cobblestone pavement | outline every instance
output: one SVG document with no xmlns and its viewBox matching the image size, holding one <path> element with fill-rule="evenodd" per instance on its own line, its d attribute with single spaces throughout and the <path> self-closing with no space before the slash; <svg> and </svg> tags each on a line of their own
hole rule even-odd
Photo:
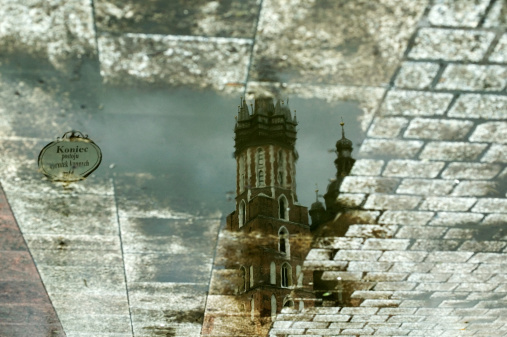
<svg viewBox="0 0 507 337">
<path fill-rule="evenodd" d="M 317 241 L 304 265 L 332 281 L 338 277 L 355 291 L 350 295 L 357 307 L 325 307 L 278 315 L 270 334 L 276 336 L 382 335 L 387 336 L 507 336 L 506 192 L 507 114 L 507 65 L 506 2 L 501 0 L 452 0 L 314 1 L 309 0 L 205 1 L 140 2 L 110 0 L 49 2 L 0 0 L 0 180 L 30 254 L 21 245 L 14 248 L 1 228 L 0 309 L 11 319 L 0 323 L 0 336 L 35 336 L 28 330 L 15 330 L 33 317 L 43 316 L 49 321 L 36 332 L 61 325 L 66 336 L 198 336 L 200 330 L 221 214 L 178 209 L 172 199 L 164 203 L 137 187 L 158 184 L 147 172 L 101 174 L 67 188 L 41 179 L 35 168 L 38 151 L 56 136 L 93 116 L 87 109 L 101 112 L 100 93 L 110 87 L 189 88 L 216 92 L 223 96 L 245 94 L 248 98 L 267 92 L 327 102 L 354 101 L 363 112 L 358 123 L 367 136 L 360 146 L 352 176 L 343 181 L 342 196 L 358 208 L 343 216 L 352 219 L 345 237 L 335 237 L 331 231 Z M 58 318 L 54 316 L 41 287 L 33 287 L 34 305 L 25 305 L 11 294 L 25 296 L 21 290 L 11 290 L 9 277 L 20 276 L 24 282 L 37 282 L 32 258 Z M 10 273 L 20 253 L 28 272 Z M 94 78 L 97 88 L 81 86 L 86 76 Z M 5 231 L 16 232 L 11 218 Z M 51 81 L 54 72 L 65 80 Z"/>
</svg>

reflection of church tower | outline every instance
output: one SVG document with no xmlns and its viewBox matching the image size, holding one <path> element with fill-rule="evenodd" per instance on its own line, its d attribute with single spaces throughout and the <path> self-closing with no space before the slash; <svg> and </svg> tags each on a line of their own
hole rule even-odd
<svg viewBox="0 0 507 337">
<path fill-rule="evenodd" d="M 241 280 L 239 290 L 239 296 L 252 316 L 266 317 L 268 321 L 284 307 L 290 307 L 297 311 L 305 306 L 305 299 L 312 298 L 310 285 L 312 274 L 305 274 L 302 268 L 310 233 L 307 208 L 300 205 L 297 200 L 295 174 L 295 163 L 298 157 L 295 147 L 297 118 L 292 117 L 288 106 L 279 101 L 274 105 L 271 98 L 255 99 L 255 107 L 251 116 L 244 99 L 240 107 L 235 132 L 235 156 L 237 164 L 236 209 L 227 219 L 227 229 L 252 238 L 240 247 L 239 267 Z"/>
<path fill-rule="evenodd" d="M 328 217 L 331 218 L 335 216 L 342 209 L 341 205 L 336 201 L 339 194 L 339 190 L 344 177 L 349 174 L 356 160 L 351 157 L 351 153 L 353 149 L 352 143 L 349 139 L 345 138 L 344 123 L 340 123 L 342 130 L 342 138 L 336 142 L 336 150 L 337 158 L 334 162 L 337 169 L 336 178 L 328 186 L 327 192 L 324 196 Z"/>
</svg>

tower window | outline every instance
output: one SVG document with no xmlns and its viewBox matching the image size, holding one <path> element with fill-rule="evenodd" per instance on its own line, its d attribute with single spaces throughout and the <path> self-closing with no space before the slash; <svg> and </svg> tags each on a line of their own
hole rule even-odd
<svg viewBox="0 0 507 337">
<path fill-rule="evenodd" d="M 278 244 L 279 252 L 284 254 L 287 256 L 285 257 L 290 257 L 290 249 L 289 234 L 288 230 L 284 227 L 283 226 L 279 229 L 278 236 Z"/>
<path fill-rule="evenodd" d="M 292 272 L 291 267 L 286 261 L 283 265 L 282 263 L 281 272 L 281 287 L 290 287 L 292 284 Z"/>
<path fill-rule="evenodd" d="M 239 209 L 239 226 L 240 228 L 245 225 L 246 221 L 246 206 L 244 201 L 243 200 L 240 202 Z"/>
<path fill-rule="evenodd" d="M 243 265 L 240 269 L 241 278 L 241 282 L 242 282 L 240 285 L 240 292 L 245 292 L 247 289 L 247 274 L 246 269 Z"/>
<path fill-rule="evenodd" d="M 279 199 L 279 211 L 278 209 L 279 214 L 279 218 L 285 220 L 289 220 L 288 217 L 287 207 L 288 203 L 286 198 L 283 194 Z"/>
<path fill-rule="evenodd" d="M 283 186 L 284 184 L 283 176 L 283 172 L 281 171 L 279 171 L 278 174 L 278 181 L 280 186 Z"/>
<path fill-rule="evenodd" d="M 263 170 L 259 170 L 258 172 L 258 176 L 257 185 L 258 187 L 262 187 L 265 186 L 264 176 L 264 172 Z"/>
<path fill-rule="evenodd" d="M 275 285 L 276 283 L 276 267 L 275 262 L 271 262 L 270 267 L 270 284 Z"/>
<path fill-rule="evenodd" d="M 274 294 L 272 294 L 271 299 L 271 317 L 273 321 L 276 317 L 276 313 L 277 309 L 276 307 L 277 305 L 276 301 L 276 298 Z"/>
<path fill-rule="evenodd" d="M 284 304 L 283 307 L 292 308 L 294 307 L 294 302 L 291 298 L 287 298 L 284 300 Z"/>
</svg>

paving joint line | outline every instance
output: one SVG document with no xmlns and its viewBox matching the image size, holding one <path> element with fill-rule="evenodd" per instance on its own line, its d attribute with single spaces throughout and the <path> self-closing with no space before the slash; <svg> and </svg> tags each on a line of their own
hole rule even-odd
<svg viewBox="0 0 507 337">
<path fill-rule="evenodd" d="M 116 191 L 116 186 L 115 181 L 113 176 L 112 180 L 113 188 L 113 193 L 116 211 L 116 219 L 118 226 L 118 233 L 120 244 L 121 253 L 123 266 L 123 271 L 125 283 L 125 288 L 127 297 L 127 301 L 129 312 L 129 317 L 132 336 L 134 336 L 131 305 L 130 300 L 128 282 L 126 272 L 124 253 L 123 243 L 121 231 L 121 226 L 119 212 L 118 201 Z"/>
</svg>

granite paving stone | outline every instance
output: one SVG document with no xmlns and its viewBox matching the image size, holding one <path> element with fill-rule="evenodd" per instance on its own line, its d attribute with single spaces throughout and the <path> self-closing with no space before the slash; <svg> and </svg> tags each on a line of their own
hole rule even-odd
<svg viewBox="0 0 507 337">
<path fill-rule="evenodd" d="M 348 229 L 346 234 L 345 232 L 345 236 L 348 236 L 364 238 L 391 238 L 398 229 L 398 226 L 388 225 L 374 225 L 368 224 L 366 225 L 351 225 Z"/>
<path fill-rule="evenodd" d="M 492 225 L 501 225 L 505 223 L 507 223 L 507 214 L 503 213 L 491 213 L 486 216 L 482 222 L 481 225 L 489 226 Z"/>
<path fill-rule="evenodd" d="M 457 249 L 459 250 L 470 251 L 474 251 L 479 252 L 477 251 L 490 252 L 500 252 L 507 244 L 506 242 L 498 241 L 483 241 L 469 240 L 471 241 L 466 241 Z"/>
<path fill-rule="evenodd" d="M 380 109 L 380 115 L 384 116 L 391 115 L 416 116 L 426 116 L 443 115 L 450 103 L 454 95 L 445 93 L 430 93 L 421 91 L 401 90 L 390 90 L 387 95 Z"/>
<path fill-rule="evenodd" d="M 420 239 L 436 239 L 441 238 L 448 228 L 444 227 L 428 227 L 406 226 L 402 226 L 395 235 L 395 238 Z"/>
<path fill-rule="evenodd" d="M 507 143 L 507 123 L 503 122 L 487 122 L 477 126 L 475 130 L 469 139 L 474 142 L 476 141 L 481 142 L 488 142 Z"/>
<path fill-rule="evenodd" d="M 415 118 L 413 118 L 403 136 L 405 138 L 429 139 L 440 140 L 461 140 L 466 136 L 474 124 L 470 121 L 466 121 L 446 119 Z"/>
<path fill-rule="evenodd" d="M 499 196 L 499 183 L 492 181 L 462 181 L 453 189 L 452 195 L 461 196 Z"/>
<path fill-rule="evenodd" d="M 425 225 L 434 217 L 434 212 L 424 211 L 390 211 L 388 210 L 383 213 L 379 220 L 379 223 L 384 224 L 409 225 Z"/>
<path fill-rule="evenodd" d="M 471 239 L 479 235 L 479 231 L 475 229 L 457 228 L 450 228 L 444 237 L 446 239 Z"/>
<path fill-rule="evenodd" d="M 403 128 L 408 124 L 408 119 L 401 117 L 378 117 L 374 119 L 374 120 L 368 132 L 367 136 L 374 138 L 397 138 Z"/>
<path fill-rule="evenodd" d="M 415 156 L 422 147 L 424 143 L 418 140 L 399 140 L 377 139 L 365 139 L 361 146 L 358 154 L 362 157 L 369 157 L 400 158 L 411 158 Z"/>
<path fill-rule="evenodd" d="M 501 91 L 505 88 L 507 81 L 507 67 L 496 65 L 475 65 L 471 64 L 467 65 L 451 64 L 446 67 L 435 89 L 444 90 L 479 91 Z"/>
<path fill-rule="evenodd" d="M 504 33 L 497 44 L 489 58 L 489 61 L 492 62 L 507 63 L 507 58 L 506 54 L 507 48 L 507 33 Z"/>
<path fill-rule="evenodd" d="M 445 165 L 443 162 L 435 161 L 428 161 L 406 160 L 390 160 L 385 168 L 382 176 L 393 177 L 402 177 L 425 178 L 435 178 L 439 173 Z"/>
<path fill-rule="evenodd" d="M 472 211 L 475 212 L 501 213 L 503 213 L 507 212 L 507 199 L 497 198 L 481 198 L 474 207 Z"/>
<path fill-rule="evenodd" d="M 446 195 L 450 193 L 453 189 L 455 185 L 454 180 L 448 180 L 426 179 L 403 179 L 396 191 L 396 193 L 401 194 L 433 195 Z"/>
<path fill-rule="evenodd" d="M 410 247 L 410 250 L 432 251 L 451 250 L 455 250 L 459 245 L 462 242 L 458 240 L 442 239 L 416 239 Z"/>
<path fill-rule="evenodd" d="M 340 187 L 341 191 L 345 192 L 368 193 L 390 193 L 394 192 L 399 182 L 399 180 L 395 178 L 368 177 L 363 177 L 347 176 L 343 181 Z"/>
<path fill-rule="evenodd" d="M 445 170 L 441 174 L 444 179 L 464 179 L 477 180 L 490 179 L 495 177 L 499 173 L 502 166 L 495 164 L 471 163 L 450 163 Z"/>
<path fill-rule="evenodd" d="M 488 120 L 495 119 L 503 119 L 507 117 L 507 97 L 500 95 L 484 94 L 482 95 L 469 93 L 471 94 L 461 94 L 455 103 L 448 112 L 448 116 L 454 118 L 479 118 Z"/>
<path fill-rule="evenodd" d="M 490 148 L 487 151 L 482 157 L 481 160 L 482 162 L 497 163 L 506 163 L 507 161 L 507 145 L 496 144 L 492 144 Z"/>
<path fill-rule="evenodd" d="M 471 225 L 479 224 L 484 217 L 484 214 L 480 213 L 464 212 L 438 212 L 434 218 L 428 225 L 435 226 L 461 226 L 470 224 Z"/>
<path fill-rule="evenodd" d="M 402 63 L 401 67 L 394 83 L 396 87 L 400 88 L 411 89 L 428 89 L 432 83 L 440 68 L 440 66 L 438 63 L 428 62 L 413 62 L 407 61 Z"/>
<path fill-rule="evenodd" d="M 376 176 L 380 175 L 384 162 L 383 160 L 365 159 L 357 159 L 350 173 L 351 176 Z"/>
<path fill-rule="evenodd" d="M 408 55 L 409 59 L 424 59 L 456 61 L 481 61 L 485 54 L 494 37 L 494 33 L 490 32 L 455 29 L 429 28 L 421 28 L 418 32 L 413 46 Z"/>
</svg>

